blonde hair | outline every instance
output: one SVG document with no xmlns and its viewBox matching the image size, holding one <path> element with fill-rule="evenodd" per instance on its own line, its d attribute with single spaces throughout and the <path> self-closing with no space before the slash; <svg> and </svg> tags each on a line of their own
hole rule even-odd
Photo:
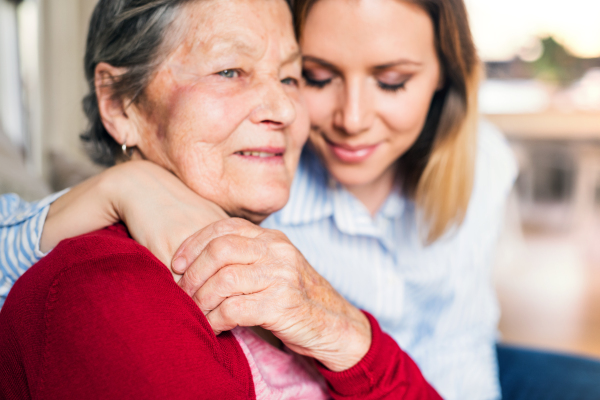
<svg viewBox="0 0 600 400">
<path fill-rule="evenodd" d="M 462 224 L 467 212 L 474 182 L 478 117 L 478 90 L 482 69 L 472 38 L 466 9 L 463 0 L 401 0 L 417 5 L 427 12 L 433 22 L 436 48 L 444 78 L 444 87 L 434 95 L 423 130 L 411 148 L 399 158 L 398 165 L 403 191 L 417 206 L 423 230 L 423 239 L 429 245 Z M 294 7 L 296 33 L 299 39 L 311 7 L 319 0 L 295 0 Z"/>
</svg>

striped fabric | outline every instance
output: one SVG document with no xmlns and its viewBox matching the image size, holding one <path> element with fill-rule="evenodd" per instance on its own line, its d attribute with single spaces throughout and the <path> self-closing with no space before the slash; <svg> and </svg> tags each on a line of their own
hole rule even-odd
<svg viewBox="0 0 600 400">
<path fill-rule="evenodd" d="M 457 231 L 430 246 L 423 246 L 419 236 L 414 205 L 397 193 L 390 196 L 378 214 L 373 219 L 361 203 L 339 185 L 329 179 L 316 157 L 305 152 L 292 189 L 291 199 L 284 209 L 264 222 L 263 226 L 283 231 L 301 251 L 314 268 L 326 278 L 341 294 L 355 305 L 372 313 L 382 326 L 417 363 L 426 377 L 445 399 L 498 399 L 500 395 L 497 373 L 495 345 L 499 312 L 491 280 L 494 247 L 501 229 L 505 203 L 517 174 L 516 163 L 506 142 L 495 128 L 483 121 L 480 130 L 475 188 L 465 222 Z"/>
<path fill-rule="evenodd" d="M 64 194 L 67 190 L 50 196 L 38 202 L 30 203 L 24 201 L 14 194 L 7 194 L 0 196 L 0 306 L 1 308 L 10 289 L 18 278 L 31 266 L 44 256 L 39 247 L 39 241 L 45 220 L 51 203 Z"/>
<path fill-rule="evenodd" d="M 305 151 L 293 186 L 290 200 L 286 207 L 265 221 L 262 226 L 283 231 L 302 252 L 315 269 L 352 303 L 376 316 L 385 330 L 413 357 L 430 383 L 447 399 L 500 399 L 495 348 L 496 333 L 499 311 L 491 280 L 491 269 L 495 244 L 501 229 L 505 202 L 518 172 L 514 158 L 504 138 L 494 127 L 482 121 L 479 137 L 475 187 L 465 221 L 459 229 L 430 246 L 423 246 L 417 226 L 415 206 L 398 193 L 392 194 L 376 216 L 372 218 L 362 204 L 329 177 L 317 159 Z M 58 195 L 33 204 L 22 203 L 17 197 L 6 195 L 0 201 L 0 223 L 1 247 L 0 269 L 4 296 L 17 277 L 40 256 L 38 243 L 48 204 Z"/>
</svg>

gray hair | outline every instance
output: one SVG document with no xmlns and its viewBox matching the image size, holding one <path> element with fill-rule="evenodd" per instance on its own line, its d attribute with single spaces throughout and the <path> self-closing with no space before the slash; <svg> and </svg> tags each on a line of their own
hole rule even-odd
<svg viewBox="0 0 600 400">
<path fill-rule="evenodd" d="M 114 67 L 123 67 L 127 71 L 112 81 L 113 97 L 127 99 L 133 103 L 137 101 L 148 85 L 154 72 L 169 49 L 167 38 L 171 32 L 171 25 L 176 18 L 181 5 L 192 0 L 100 0 L 94 10 L 89 27 L 84 65 L 86 78 L 89 86 L 89 92 L 83 100 L 83 108 L 89 123 L 88 127 L 81 137 L 92 160 L 99 164 L 108 166 L 113 165 L 122 156 L 121 147 L 107 131 L 102 122 L 95 89 L 95 68 L 101 62 L 105 62 Z"/>
<path fill-rule="evenodd" d="M 103 125 L 98 105 L 95 86 L 95 70 L 98 63 L 105 62 L 114 67 L 122 67 L 126 69 L 125 73 L 115 78 L 111 85 L 114 98 L 127 99 L 132 103 L 139 101 L 157 68 L 176 42 L 182 36 L 174 34 L 172 26 L 179 13 L 180 6 L 195 0 L 100 0 L 94 10 L 90 23 L 87 40 L 85 59 L 85 74 L 90 89 L 83 101 L 83 108 L 89 123 L 88 128 L 81 136 L 90 157 L 98 164 L 110 166 L 123 157 L 120 144 L 115 141 Z M 286 0 L 291 12 L 291 0 Z M 169 40 L 173 35 L 175 40 Z"/>
</svg>

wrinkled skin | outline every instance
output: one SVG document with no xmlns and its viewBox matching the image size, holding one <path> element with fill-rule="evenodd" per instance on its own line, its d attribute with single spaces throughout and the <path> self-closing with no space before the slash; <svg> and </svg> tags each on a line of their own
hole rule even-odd
<svg viewBox="0 0 600 400">
<path fill-rule="evenodd" d="M 308 133 L 307 113 L 297 83 L 300 69 L 287 6 L 280 0 L 238 0 L 217 0 L 192 3 L 186 16 L 201 23 L 161 67 L 142 102 L 130 108 L 112 100 L 102 80 L 120 72 L 105 64 L 97 68 L 98 94 L 104 124 L 118 142 L 137 147 L 150 162 L 130 162 L 107 171 L 95 186 L 83 184 L 61 199 L 52 207 L 41 239 L 50 249 L 57 240 L 115 223 L 120 217 L 127 223 L 134 238 L 147 247 L 167 265 L 183 238 L 193 235 L 178 249 L 172 265 L 182 288 L 193 297 L 217 333 L 236 326 L 260 326 L 271 331 L 294 351 L 317 358 L 335 372 L 352 367 L 364 356 L 370 345 L 370 328 L 364 315 L 340 296 L 306 261 L 294 246 L 279 232 L 266 230 L 239 219 L 228 219 L 218 206 L 229 214 L 257 222 L 286 203 L 300 151 Z M 413 144 L 424 122 L 431 97 L 443 83 L 433 41 L 433 27 L 423 11 L 407 3 L 394 0 L 319 0 L 311 11 L 301 41 L 307 56 L 303 64 L 308 79 L 330 82 L 320 88 L 313 86 L 302 89 L 312 121 L 311 142 L 334 177 L 374 213 L 393 188 L 395 160 Z M 358 162 L 343 161 L 333 153 L 329 141 L 344 146 L 378 145 L 372 155 Z M 280 160 L 260 160 L 240 158 L 237 151 L 264 146 L 286 149 Z M 89 224 L 69 233 L 53 231 L 53 226 L 76 227 L 83 214 Z M 87 209 L 95 201 L 101 211 L 94 224 Z M 202 11 L 209 10 L 222 18 L 204 18 Z M 400 86 L 396 91 L 383 90 L 381 84 Z M 233 44 L 237 40 L 247 41 L 248 49 Z M 157 171 L 158 164 L 175 175 Z"/>
<path fill-rule="evenodd" d="M 159 68 L 140 101 L 129 107 L 126 101 L 115 101 L 106 81 L 121 72 L 107 64 L 98 65 L 96 72 L 98 98 L 104 125 L 117 141 L 137 148 L 142 156 L 172 172 L 192 191 L 219 206 L 231 217 L 242 217 L 257 223 L 286 204 L 302 147 L 308 135 L 308 117 L 300 92 L 300 53 L 293 33 L 289 9 L 283 0 L 217 0 L 190 3 L 183 12 L 181 22 L 190 28 L 180 44 Z M 352 367 L 368 352 L 371 340 L 370 325 L 365 315 L 342 298 L 310 265 L 282 233 L 266 230 L 242 219 L 227 219 L 215 223 L 196 234 L 198 259 L 178 283 L 193 297 L 204 312 L 216 333 L 239 326 L 258 326 L 270 331 L 290 348 L 302 354 L 316 358 L 332 370 L 339 371 Z"/>
</svg>

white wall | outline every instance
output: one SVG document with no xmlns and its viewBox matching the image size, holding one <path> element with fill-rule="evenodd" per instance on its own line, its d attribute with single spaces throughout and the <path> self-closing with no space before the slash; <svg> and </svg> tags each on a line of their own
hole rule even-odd
<svg viewBox="0 0 600 400">
<path fill-rule="evenodd" d="M 4 0 L 0 0 L 0 110 L 0 130 L 4 131 L 13 143 L 19 147 L 24 144 L 24 117 L 22 113 L 22 108 L 21 89 L 19 75 L 19 69 L 17 39 L 17 31 L 15 7 Z"/>
<path fill-rule="evenodd" d="M 65 157 L 81 162 L 88 163 L 87 155 L 83 152 L 79 135 L 87 125 L 82 110 L 81 101 L 87 90 L 83 69 L 83 61 L 88 22 L 97 0 L 39 0 L 40 34 L 40 72 L 42 108 L 41 119 L 41 136 L 45 169 L 45 176 L 49 175 L 49 154 L 53 152 L 60 157 Z"/>
</svg>

